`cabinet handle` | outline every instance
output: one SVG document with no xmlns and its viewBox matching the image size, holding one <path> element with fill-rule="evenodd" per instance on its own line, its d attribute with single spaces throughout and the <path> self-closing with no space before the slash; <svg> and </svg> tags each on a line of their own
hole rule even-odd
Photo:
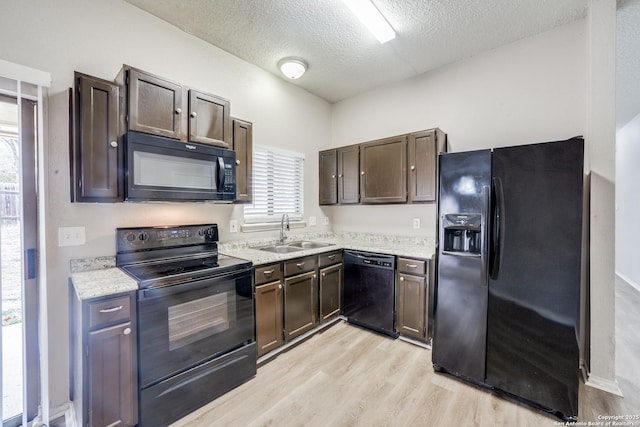
<svg viewBox="0 0 640 427">
<path fill-rule="evenodd" d="M 304 266 L 305 262 L 300 262 L 302 263 L 297 263 L 296 266 L 300 269 L 302 269 Z"/>
<path fill-rule="evenodd" d="M 322 277 L 326 277 L 326 273 L 323 272 L 322 275 Z"/>
<path fill-rule="evenodd" d="M 123 334 L 125 335 L 129 335 L 131 332 L 131 328 L 128 328 L 128 327 L 124 329 Z"/>
<path fill-rule="evenodd" d="M 110 146 L 114 148 L 118 147 L 118 142 L 114 140 L 115 141 L 110 141 Z"/>
<path fill-rule="evenodd" d="M 415 268 L 418 266 L 415 264 L 406 264 L 406 267 L 411 268 Z"/>
<path fill-rule="evenodd" d="M 400 277 L 400 281 L 404 281 L 406 279 L 404 277 Z"/>
<path fill-rule="evenodd" d="M 332 175 L 332 179 L 335 179 L 336 177 L 336 175 Z"/>
<path fill-rule="evenodd" d="M 175 113 L 176 114 L 178 115 L 181 114 L 182 111 L 181 108 L 176 108 Z"/>
<path fill-rule="evenodd" d="M 415 166 L 413 165 L 410 167 L 411 171 L 414 171 L 415 170 Z"/>
<path fill-rule="evenodd" d="M 283 285 L 282 287 L 282 284 L 279 284 L 278 287 L 280 289 L 282 289 Z"/>
<path fill-rule="evenodd" d="M 328 258 L 329 260 L 333 260 L 335 259 L 335 255 L 329 255 Z"/>
<path fill-rule="evenodd" d="M 360 174 L 362 175 L 360 176 L 363 176 L 365 175 L 365 172 L 363 171 L 362 170 Z"/>
<path fill-rule="evenodd" d="M 239 162 L 241 161 L 237 159 L 236 161 L 236 165 L 239 166 L 241 162 Z"/>
<path fill-rule="evenodd" d="M 193 112 L 192 111 L 190 115 L 192 118 L 196 118 L 197 117 L 197 113 L 194 111 Z"/>
<path fill-rule="evenodd" d="M 265 277 L 271 277 L 271 276 L 274 272 L 273 268 L 272 270 L 264 271 L 263 273 Z"/>
<path fill-rule="evenodd" d="M 339 174 L 338 177 L 341 178 L 344 176 L 341 174 Z"/>
<path fill-rule="evenodd" d="M 316 279 L 317 277 L 316 273 L 315 275 L 314 273 L 313 278 Z"/>
<path fill-rule="evenodd" d="M 108 309 L 102 309 L 98 311 L 101 313 L 110 313 L 118 311 L 124 308 L 123 307 L 122 305 L 121 305 L 117 307 L 113 307 Z"/>
</svg>

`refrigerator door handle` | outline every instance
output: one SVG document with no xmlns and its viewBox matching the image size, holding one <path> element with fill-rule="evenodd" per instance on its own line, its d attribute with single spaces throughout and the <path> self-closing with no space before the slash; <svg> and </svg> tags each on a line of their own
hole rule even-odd
<svg viewBox="0 0 640 427">
<path fill-rule="evenodd" d="M 481 280 L 480 282 L 482 287 L 486 287 L 488 284 L 488 276 L 487 271 L 488 261 L 487 257 L 488 253 L 488 242 L 489 238 L 488 227 L 488 222 L 490 195 L 490 190 L 489 186 L 482 186 L 482 201 L 481 224 Z"/>
<path fill-rule="evenodd" d="M 500 178 L 494 177 L 492 181 L 495 204 L 492 217 L 493 223 L 491 229 L 491 257 L 490 276 L 492 280 L 497 280 L 500 270 L 502 259 L 505 228 L 505 206 L 503 186 Z"/>
</svg>

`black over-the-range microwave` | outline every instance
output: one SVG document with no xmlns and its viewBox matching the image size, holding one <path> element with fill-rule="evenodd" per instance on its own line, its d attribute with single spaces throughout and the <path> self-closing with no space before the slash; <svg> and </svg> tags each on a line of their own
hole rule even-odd
<svg viewBox="0 0 640 427">
<path fill-rule="evenodd" d="M 234 151 L 204 144 L 184 142 L 163 137 L 130 131 L 126 134 L 125 169 L 125 199 L 134 201 L 234 201 L 236 197 L 236 157 Z"/>
</svg>

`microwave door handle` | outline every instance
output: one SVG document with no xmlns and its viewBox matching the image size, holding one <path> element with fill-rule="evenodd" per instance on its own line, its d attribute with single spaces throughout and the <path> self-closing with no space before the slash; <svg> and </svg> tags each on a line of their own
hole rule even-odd
<svg viewBox="0 0 640 427">
<path fill-rule="evenodd" d="M 222 192 L 224 188 L 225 182 L 225 165 L 224 160 L 222 157 L 218 157 L 217 160 L 218 165 L 217 170 L 217 191 Z"/>
</svg>

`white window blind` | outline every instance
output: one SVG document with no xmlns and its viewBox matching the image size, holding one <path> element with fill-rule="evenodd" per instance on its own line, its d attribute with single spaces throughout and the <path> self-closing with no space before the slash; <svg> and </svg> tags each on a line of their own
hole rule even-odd
<svg viewBox="0 0 640 427">
<path fill-rule="evenodd" d="M 291 220 L 301 220 L 303 216 L 303 164 L 304 154 L 278 150 L 254 145 L 253 156 L 253 203 L 244 206 L 244 216 L 245 222 L 271 222 L 280 221 L 282 214 L 288 214 Z"/>
</svg>

